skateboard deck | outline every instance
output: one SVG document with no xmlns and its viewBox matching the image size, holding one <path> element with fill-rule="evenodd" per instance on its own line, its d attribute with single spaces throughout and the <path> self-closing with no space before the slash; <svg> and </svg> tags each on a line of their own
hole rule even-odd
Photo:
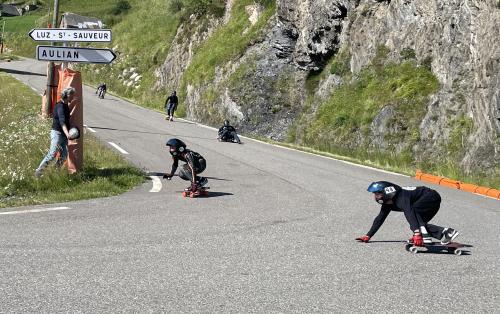
<svg viewBox="0 0 500 314">
<path fill-rule="evenodd" d="M 209 195 L 208 189 L 211 189 L 208 187 L 200 187 L 196 192 L 188 191 L 183 191 L 182 194 L 183 197 L 187 197 L 194 198 L 202 196 L 206 196 L 205 197 Z"/>
<path fill-rule="evenodd" d="M 434 242 L 429 244 L 425 244 L 421 247 L 415 246 L 411 243 L 407 242 L 405 245 L 405 249 L 410 252 L 416 254 L 420 252 L 436 252 L 434 253 L 443 252 L 452 253 L 456 255 L 460 255 L 464 252 L 463 249 L 466 245 L 456 242 L 452 242 L 448 244 L 442 244 L 439 242 Z"/>
</svg>

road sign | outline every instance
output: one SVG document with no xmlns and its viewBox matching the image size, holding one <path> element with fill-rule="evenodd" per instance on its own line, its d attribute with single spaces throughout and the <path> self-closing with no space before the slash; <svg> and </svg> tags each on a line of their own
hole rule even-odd
<svg viewBox="0 0 500 314">
<path fill-rule="evenodd" d="M 33 29 L 29 32 L 29 36 L 36 41 L 66 42 L 111 42 L 112 36 L 111 30 L 107 29 L 64 29 L 42 28 L 37 29 Z"/>
<path fill-rule="evenodd" d="M 116 57 L 115 53 L 109 49 L 87 48 L 71 47 L 67 47 L 49 46 L 37 45 L 37 59 L 44 61 L 56 61 L 71 62 L 94 63 L 111 63 Z"/>
</svg>

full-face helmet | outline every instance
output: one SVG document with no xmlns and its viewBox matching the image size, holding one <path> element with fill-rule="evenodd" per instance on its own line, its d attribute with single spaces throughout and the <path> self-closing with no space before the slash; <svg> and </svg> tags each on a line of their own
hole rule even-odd
<svg viewBox="0 0 500 314">
<path fill-rule="evenodd" d="M 377 199 L 377 197 L 376 196 L 376 201 L 381 204 L 387 203 L 387 201 L 391 200 L 397 193 L 401 188 L 401 187 L 397 185 L 390 182 L 384 181 L 379 181 L 375 182 L 372 182 L 367 189 L 368 192 L 377 193 L 378 193 L 382 194 L 382 198 Z"/>
<path fill-rule="evenodd" d="M 172 156 L 176 156 L 186 150 L 186 144 L 182 141 L 181 140 L 176 138 L 172 138 L 167 141 L 166 146 L 169 146 L 169 151 Z"/>
</svg>

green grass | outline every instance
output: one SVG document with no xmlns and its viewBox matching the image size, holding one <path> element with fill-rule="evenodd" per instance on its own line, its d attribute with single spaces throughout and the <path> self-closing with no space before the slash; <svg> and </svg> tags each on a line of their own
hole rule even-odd
<svg viewBox="0 0 500 314">
<path fill-rule="evenodd" d="M 40 179 L 34 178 L 34 171 L 49 148 L 50 140 L 49 135 L 51 120 L 41 120 L 38 116 L 40 109 L 41 98 L 30 89 L 5 73 L 0 72 L 0 98 L 2 102 L 0 109 L 0 207 L 5 207 L 60 202 L 116 195 L 124 192 L 144 182 L 144 176 L 142 172 L 129 164 L 114 152 L 108 149 L 91 136 L 86 133 L 84 144 L 84 165 L 82 171 L 70 176 L 65 169 L 57 169 L 51 165 Z"/>
<path fill-rule="evenodd" d="M 254 0 L 235 0 L 232 8 L 230 21 L 225 25 L 220 28 L 206 41 L 202 45 L 197 51 L 183 78 L 184 86 L 188 81 L 190 84 L 197 85 L 210 81 L 215 75 L 215 68 L 222 65 L 235 58 L 242 55 L 251 42 L 257 38 L 270 17 L 275 13 L 275 1 L 264 1 L 265 8 L 259 20 L 255 25 L 251 25 L 246 12 L 245 7 L 254 3 Z"/>
<path fill-rule="evenodd" d="M 109 91 L 137 102 L 144 106 L 159 109 L 163 107 L 164 100 L 170 91 L 162 90 L 153 92 L 156 79 L 154 72 L 164 61 L 177 30 L 179 23 L 179 16 L 168 9 L 171 0 L 160 1 L 154 0 L 88 0 L 84 1 L 76 0 L 59 0 L 60 15 L 65 12 L 70 12 L 103 20 L 112 31 L 114 41 L 105 44 L 93 43 L 79 45 L 81 46 L 101 48 L 106 47 L 111 48 L 117 46 L 118 58 L 110 65 L 77 65 L 85 82 L 91 84 L 96 84 L 106 80 Z M 36 27 L 46 27 L 49 18 L 47 14 L 49 4 L 52 12 L 53 1 L 47 1 L 41 8 L 27 16 L 9 18 L 6 27 L 7 34 L 6 39 L 8 47 L 13 49 L 13 54 L 34 58 L 36 45 L 46 42 L 36 43 L 27 35 L 30 29 Z M 140 87 L 136 88 L 124 86 L 118 76 L 125 69 L 135 67 L 142 77 Z"/>
<path fill-rule="evenodd" d="M 358 80 L 341 86 L 333 93 L 332 97 L 320 106 L 314 119 L 307 131 L 306 140 L 317 148 L 321 149 L 328 146 L 338 146 L 342 147 L 345 142 L 352 142 L 356 136 L 355 131 L 360 130 L 366 134 L 369 130 L 370 124 L 383 107 L 390 104 L 396 108 L 398 121 L 393 122 L 404 123 L 407 128 L 413 129 L 418 128 L 418 124 L 425 113 L 425 107 L 428 95 L 436 91 L 438 87 L 437 79 L 427 70 L 422 67 L 418 67 L 412 62 L 408 61 L 400 64 L 391 64 L 384 66 L 371 66 L 361 72 Z"/>
<path fill-rule="evenodd" d="M 37 43 L 30 38 L 28 34 L 32 28 L 42 27 L 46 27 L 46 17 L 42 11 L 35 11 L 26 15 L 17 17 L 0 17 L 0 32 L 4 22 L 5 22 L 4 44 L 6 48 L 11 50 L 15 54 L 27 57 L 34 58 L 36 54 L 36 47 Z"/>
<path fill-rule="evenodd" d="M 210 84 L 215 76 L 215 71 L 217 67 L 222 67 L 232 60 L 235 60 L 243 55 L 248 47 L 260 36 L 269 19 L 275 12 L 275 1 L 269 0 L 236 0 L 233 4 L 231 12 L 231 17 L 227 24 L 221 26 L 205 41 L 196 49 L 192 60 L 181 79 L 180 94 L 181 99 L 185 99 L 187 84 L 197 86 Z M 204 112 L 212 112 L 216 113 L 218 104 L 214 102 L 220 95 L 221 91 L 210 87 L 210 93 L 202 95 Z M 264 9 L 258 21 L 253 25 L 249 22 L 245 7 L 251 5 L 259 2 Z M 237 85 L 236 79 L 244 75 L 251 69 L 251 65 L 244 64 L 225 83 L 229 86 Z M 206 122 L 211 123 L 224 120 L 218 112 L 218 117 L 211 117 L 206 114 Z M 185 106 L 181 101 L 178 111 L 181 115 L 185 113 Z M 281 106 L 275 106 L 273 110 L 277 112 L 281 110 Z"/>
<path fill-rule="evenodd" d="M 86 82 L 94 85 L 102 81 L 106 81 L 108 88 L 111 92 L 132 100 L 146 107 L 162 110 L 165 99 L 171 90 L 154 90 L 156 79 L 154 72 L 165 60 L 179 23 L 179 17 L 169 10 L 169 1 L 139 0 L 129 1 L 130 9 L 118 15 L 109 15 L 115 8 L 112 1 L 105 0 L 106 5 L 104 11 L 99 7 L 91 6 L 92 1 L 88 1 L 87 14 L 91 16 L 103 15 L 104 20 L 107 24 L 112 24 L 113 40 L 111 44 L 102 45 L 100 47 L 116 47 L 118 57 L 111 65 L 89 65 L 77 66 L 81 71 Z M 142 76 L 138 88 L 125 86 L 118 77 L 125 69 L 136 68 L 136 72 Z M 80 1 L 69 1 L 73 4 Z M 99 45 L 92 44 L 93 48 Z"/>
<path fill-rule="evenodd" d="M 8 60 L 12 61 L 19 60 L 19 57 L 15 55 L 10 52 L 5 52 L 2 54 L 0 54 L 0 60 Z"/>
<path fill-rule="evenodd" d="M 406 51 L 403 63 L 386 63 L 387 50 L 381 47 L 371 65 L 362 70 L 354 80 L 348 72 L 344 81 L 348 82 L 337 88 L 329 99 L 320 105 L 314 118 L 308 122 L 303 116 L 300 123 L 309 123 L 303 132 L 304 136 L 298 139 L 297 135 L 290 135 L 289 139 L 297 141 L 300 150 L 323 152 L 350 159 L 358 163 L 410 175 L 414 174 L 417 169 L 465 182 L 500 188 L 500 168 L 497 163 L 488 173 L 467 173 L 459 166 L 465 150 L 466 137 L 472 132 L 474 126 L 472 120 L 462 116 L 450 122 L 451 134 L 441 151 L 442 158 L 429 159 L 413 149 L 420 141 L 419 125 L 427 111 L 426 107 L 429 97 L 438 90 L 440 84 L 425 64 L 419 65 L 412 57 L 411 51 Z M 371 137 L 371 123 L 383 107 L 388 105 L 392 106 L 396 113 L 388 120 L 388 126 L 392 129 L 392 133 L 386 135 L 385 140 L 390 147 L 384 150 L 375 148 L 368 141 Z M 346 64 L 346 62 L 336 62 L 343 57 L 334 58 L 333 64 Z M 332 66 L 332 69 L 342 69 L 344 66 Z M 298 127 L 291 131 L 297 132 Z M 306 149 L 300 146 L 310 146 Z"/>
</svg>

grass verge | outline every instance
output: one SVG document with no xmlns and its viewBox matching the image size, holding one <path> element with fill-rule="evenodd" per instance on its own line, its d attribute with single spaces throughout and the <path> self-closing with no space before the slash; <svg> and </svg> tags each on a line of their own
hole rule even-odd
<svg viewBox="0 0 500 314">
<path fill-rule="evenodd" d="M 59 169 L 49 166 L 40 179 L 34 178 L 34 171 L 49 148 L 50 140 L 49 135 L 51 120 L 40 120 L 38 116 L 41 98 L 26 86 L 5 73 L 0 72 L 0 98 L 2 102 L 0 109 L 0 208 L 15 206 L 52 203 L 78 200 L 115 195 L 122 193 L 144 182 L 144 174 L 124 160 L 120 155 L 108 149 L 95 138 L 86 133 L 84 144 L 84 166 L 81 172 L 71 176 L 65 169 Z"/>
</svg>

